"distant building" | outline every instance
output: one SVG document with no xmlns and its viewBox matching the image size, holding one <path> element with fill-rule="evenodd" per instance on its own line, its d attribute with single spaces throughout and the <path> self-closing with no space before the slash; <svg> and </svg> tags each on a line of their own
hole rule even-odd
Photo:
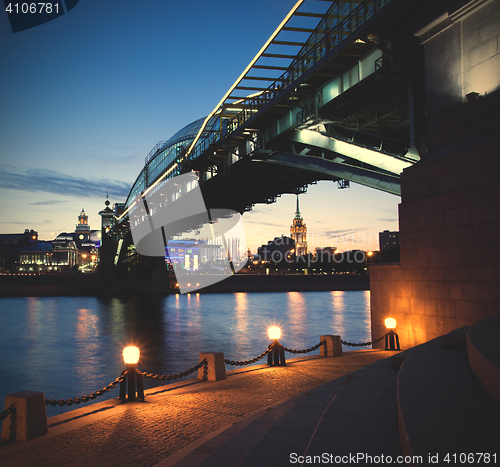
<svg viewBox="0 0 500 467">
<path fill-rule="evenodd" d="M 206 242 L 194 239 L 177 239 L 179 240 L 170 239 L 166 251 L 166 259 L 167 263 L 176 264 L 186 271 L 196 271 L 220 266 L 223 261 L 225 263 L 227 257 L 222 244 L 214 243 L 210 244 Z"/>
<path fill-rule="evenodd" d="M 379 248 L 381 252 L 388 251 L 395 247 L 399 248 L 399 231 L 391 231 L 385 230 L 379 233 Z"/>
<path fill-rule="evenodd" d="M 337 250 L 337 247 L 316 247 L 315 250 L 315 257 L 316 261 L 322 261 L 326 262 L 330 261 L 334 262 L 334 257 Z"/>
<path fill-rule="evenodd" d="M 32 229 L 26 229 L 24 233 L 14 234 L 0 234 L 0 267 L 10 269 L 19 261 L 21 251 L 28 250 L 35 248 L 38 243 L 38 233 Z"/>
<path fill-rule="evenodd" d="M 272 261 L 278 263 L 285 260 L 286 261 L 289 256 L 293 254 L 296 246 L 295 241 L 291 238 L 282 235 L 281 237 L 275 237 L 275 240 L 269 241 L 267 245 L 263 245 L 258 248 L 258 258 L 263 261 Z"/>
<path fill-rule="evenodd" d="M 301 256 L 307 254 L 307 229 L 300 212 L 299 207 L 299 200 L 297 194 L 297 208 L 293 222 L 290 228 L 290 237 L 294 240 L 295 244 L 295 250 L 296 256 Z"/>
<path fill-rule="evenodd" d="M 73 271 L 77 268 L 82 272 L 95 272 L 99 259 L 97 247 L 100 246 L 101 231 L 91 231 L 88 218 L 83 208 L 79 216 L 75 231 L 70 233 L 62 232 L 52 241 L 42 241 L 38 239 L 38 233 L 33 230 L 26 229 L 23 234 L 0 234 L 0 267 L 10 272 L 38 274 L 68 272 Z"/>
</svg>

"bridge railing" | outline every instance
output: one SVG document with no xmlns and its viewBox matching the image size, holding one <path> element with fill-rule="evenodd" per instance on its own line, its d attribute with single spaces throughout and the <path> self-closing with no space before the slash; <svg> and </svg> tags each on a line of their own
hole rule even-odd
<svg viewBox="0 0 500 467">
<path fill-rule="evenodd" d="M 322 20 L 309 39 L 313 38 L 313 45 L 308 41 L 307 45 L 302 49 L 286 71 L 278 78 L 264 91 L 257 96 L 250 98 L 241 103 L 243 110 L 234 113 L 234 117 L 221 117 L 215 120 L 209 131 L 208 136 L 199 140 L 188 159 L 196 159 L 211 146 L 223 138 L 238 130 L 261 110 L 284 92 L 293 86 L 296 86 L 305 73 L 326 56 L 330 52 L 351 36 L 364 24 L 383 8 L 393 0 L 365 0 L 341 21 L 328 29 L 326 19 Z M 321 35 L 319 40 L 314 39 Z M 223 126 L 223 121 L 228 121 Z"/>
</svg>

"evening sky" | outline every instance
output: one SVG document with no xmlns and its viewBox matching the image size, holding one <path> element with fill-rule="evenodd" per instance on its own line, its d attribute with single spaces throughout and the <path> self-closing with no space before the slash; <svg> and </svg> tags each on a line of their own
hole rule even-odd
<svg viewBox="0 0 500 467">
<path fill-rule="evenodd" d="M 100 226 L 99 212 L 108 194 L 111 202 L 124 202 L 131 186 L 143 166 L 145 157 L 157 142 L 166 140 L 181 128 L 211 111 L 292 7 L 293 0 L 251 0 L 177 1 L 155 0 L 138 1 L 82 0 L 73 10 L 49 23 L 21 32 L 12 34 L 5 11 L 0 13 L 0 233 L 22 233 L 26 228 L 38 231 L 40 239 L 51 240 L 62 231 L 73 231 L 80 211 L 84 207 L 93 230 Z M 300 208 L 309 231 L 309 246 L 336 246 L 341 250 L 355 248 L 378 249 L 378 232 L 385 229 L 398 230 L 397 213 L 399 197 L 353 184 L 350 189 L 338 190 L 335 182 L 321 182 L 300 196 Z M 252 250 L 276 236 L 289 233 L 296 202 L 294 195 L 284 195 L 274 204 L 257 206 L 243 217 L 248 243 Z"/>
</svg>

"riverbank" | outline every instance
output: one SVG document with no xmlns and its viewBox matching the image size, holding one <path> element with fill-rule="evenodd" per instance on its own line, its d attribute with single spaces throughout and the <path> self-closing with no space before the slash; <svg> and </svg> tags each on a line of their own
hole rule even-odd
<svg viewBox="0 0 500 467">
<path fill-rule="evenodd" d="M 223 293 L 246 292 L 297 292 L 320 291 L 342 291 L 369 290 L 369 275 L 363 275 L 338 274 L 324 275 L 273 274 L 266 275 L 262 274 L 235 274 L 221 281 L 204 288 L 199 291 L 201 293 Z"/>
<path fill-rule="evenodd" d="M 0 464 L 38 467 L 88 466 L 124 464 L 138 466 L 169 466 L 178 461 L 180 465 L 199 465 L 187 463 L 186 455 L 209 438 L 222 433 L 226 436 L 253 420 L 268 413 L 275 418 L 283 414 L 279 404 L 290 402 L 285 408 L 289 409 L 310 394 L 305 392 L 358 370 L 372 363 L 387 360 L 394 352 L 367 350 L 347 352 L 340 358 L 327 358 L 315 356 L 287 360 L 287 367 L 271 367 L 260 365 L 229 371 L 227 379 L 218 382 L 200 381 L 193 378 L 147 390 L 145 403 L 137 402 L 122 404 L 117 398 L 53 417 L 48 420 L 49 430 L 47 434 L 27 442 L 10 442 L 0 437 Z M 245 436 L 247 442 L 254 442 L 268 430 L 260 426 L 252 436 Z M 312 408 L 302 415 L 309 421 L 308 413 L 314 414 L 318 411 Z M 334 396 L 328 387 L 326 397 L 330 399 Z M 222 462 L 217 465 L 228 465 Z"/>
<path fill-rule="evenodd" d="M 146 284 L 133 280 L 127 280 L 125 285 L 121 287 L 107 287 L 101 286 L 102 280 L 98 274 L 67 274 L 63 275 L 0 275 L 0 297 L 19 296 L 58 296 L 63 295 L 86 296 L 93 296 L 114 294 L 121 295 L 147 293 L 156 293 Z M 321 275 L 295 275 L 291 274 L 283 275 L 236 274 L 198 291 L 202 293 L 266 292 L 278 292 L 335 291 L 369 290 L 369 278 L 367 274 L 362 276 L 345 274 Z M 170 277 L 171 293 L 179 293 L 175 289 L 175 277 Z M 166 288 L 160 294 L 169 294 Z"/>
<path fill-rule="evenodd" d="M 41 274 L 37 275 L 0 275 L 0 297 L 25 296 L 50 296 L 73 295 L 95 295 L 98 289 L 98 278 L 97 274 Z"/>
</svg>

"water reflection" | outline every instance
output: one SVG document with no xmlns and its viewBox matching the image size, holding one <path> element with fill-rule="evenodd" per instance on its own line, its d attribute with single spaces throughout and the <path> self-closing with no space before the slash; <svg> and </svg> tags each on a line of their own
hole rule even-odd
<svg viewBox="0 0 500 467">
<path fill-rule="evenodd" d="M 91 377 L 90 372 L 93 372 L 98 365 L 98 357 L 100 353 L 99 344 L 100 335 L 99 330 L 99 319 L 91 310 L 84 308 L 79 308 L 76 313 L 75 352 L 74 366 L 75 376 L 83 380 Z"/>
<path fill-rule="evenodd" d="M 250 344 L 250 337 L 248 331 L 248 319 L 247 315 L 248 311 L 248 297 L 246 293 L 236 293 L 234 296 L 235 305 L 234 303 L 234 326 L 232 326 L 232 331 L 238 335 L 236 350 L 237 354 L 241 352 Z"/>
<path fill-rule="evenodd" d="M 343 339 L 345 335 L 344 317 L 345 319 L 344 312 L 345 314 L 344 305 L 344 299 L 345 293 L 340 291 L 330 291 L 331 296 L 332 306 L 332 326 L 334 330 L 334 335 L 340 335 Z"/>
<path fill-rule="evenodd" d="M 364 342 L 370 339 L 369 292 L 293 292 L 286 293 L 191 294 L 185 295 L 95 298 L 83 297 L 0 298 L 0 328 L 3 332 L 0 347 L 3 357 L 0 369 L 4 377 L 0 381 L 0 396 L 23 390 L 41 390 L 47 398 L 64 399 L 90 393 L 112 382 L 123 371 L 122 350 L 126 345 L 137 345 L 141 350 L 140 369 L 159 374 L 176 374 L 198 364 L 198 354 L 203 351 L 222 351 L 228 359 L 248 360 L 263 352 L 269 343 L 267 328 L 275 323 L 282 328 L 281 342 L 288 348 L 302 349 L 317 344 L 320 334 L 340 334 L 342 338 L 354 342 Z M 48 407 L 49 417 L 70 408 Z M 146 387 L 158 385 L 158 381 L 147 381 Z M 117 397 L 116 393 L 110 392 L 105 397 Z"/>
<path fill-rule="evenodd" d="M 307 310 L 306 307 L 306 295 L 298 292 L 287 292 L 288 308 L 288 334 L 287 339 L 289 339 L 292 335 L 296 337 L 297 341 L 297 345 L 302 349 L 304 345 L 309 347 L 312 346 L 305 343 L 305 337 L 303 332 L 306 327 Z M 312 310 L 310 311 L 313 313 L 316 311 Z M 319 342 L 319 335 L 318 340 Z"/>
</svg>

